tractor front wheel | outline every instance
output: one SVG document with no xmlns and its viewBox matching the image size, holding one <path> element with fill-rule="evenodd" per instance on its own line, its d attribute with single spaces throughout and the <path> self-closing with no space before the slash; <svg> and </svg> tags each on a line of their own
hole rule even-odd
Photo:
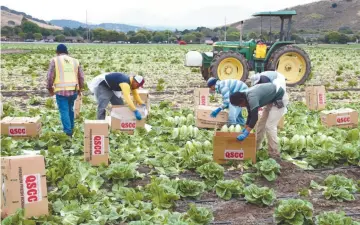
<svg viewBox="0 0 360 225">
<path fill-rule="evenodd" d="M 247 62 L 244 56 L 239 53 L 233 52 L 234 51 L 231 51 L 227 52 L 221 52 L 216 55 L 213 60 L 211 64 L 210 69 L 212 75 L 220 80 L 233 79 L 244 81 L 246 80 L 249 74 L 249 70 Z"/>
<path fill-rule="evenodd" d="M 291 45 L 287 45 L 282 47 L 281 47 L 272 54 L 266 66 L 266 70 L 277 71 L 285 76 L 287 86 L 294 87 L 294 86 L 303 84 L 309 76 L 311 71 L 311 62 L 307 53 L 299 47 Z"/>
</svg>

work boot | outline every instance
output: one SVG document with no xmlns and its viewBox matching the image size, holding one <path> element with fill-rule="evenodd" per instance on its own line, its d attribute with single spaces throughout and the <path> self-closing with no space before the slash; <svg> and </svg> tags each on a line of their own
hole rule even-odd
<svg viewBox="0 0 360 225">
<path fill-rule="evenodd" d="M 70 134 L 65 134 L 68 136 L 71 138 L 72 138 L 72 133 Z"/>
</svg>

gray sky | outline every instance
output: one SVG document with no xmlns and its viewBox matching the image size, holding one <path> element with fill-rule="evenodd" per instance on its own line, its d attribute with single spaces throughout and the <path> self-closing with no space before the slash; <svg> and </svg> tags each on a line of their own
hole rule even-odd
<svg viewBox="0 0 360 225">
<path fill-rule="evenodd" d="M 233 0 L 179 0 L 175 1 L 171 0 L 130 0 L 126 1 L 120 0 L 90 0 L 86 1 L 72 0 L 62 0 L 58 1 L 44 0 L 2 0 L 0 4 L 15 10 L 24 12 L 36 18 L 45 20 L 58 19 L 70 19 L 85 22 L 86 18 L 86 9 L 88 12 L 88 22 L 95 24 L 108 22 L 134 25 L 153 26 L 162 26 L 183 27 L 188 26 L 193 27 L 202 26 L 213 27 L 225 24 L 224 18 L 227 17 L 227 23 L 232 23 L 240 20 L 249 18 L 252 14 L 259 11 L 278 10 L 288 7 L 304 4 L 316 1 L 317 0 L 253 0 L 249 1 Z"/>
</svg>

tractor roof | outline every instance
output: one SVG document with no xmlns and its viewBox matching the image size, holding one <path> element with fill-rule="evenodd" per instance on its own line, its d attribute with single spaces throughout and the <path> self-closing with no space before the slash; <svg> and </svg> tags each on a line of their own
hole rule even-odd
<svg viewBox="0 0 360 225">
<path fill-rule="evenodd" d="M 294 10 L 286 10 L 282 11 L 277 11 L 269 12 L 271 11 L 267 12 L 261 12 L 253 14 L 253 16 L 290 16 L 297 15 L 296 11 Z"/>
</svg>

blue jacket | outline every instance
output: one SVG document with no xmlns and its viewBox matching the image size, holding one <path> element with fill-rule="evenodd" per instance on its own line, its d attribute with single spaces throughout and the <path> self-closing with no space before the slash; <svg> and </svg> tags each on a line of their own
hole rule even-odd
<svg viewBox="0 0 360 225">
<path fill-rule="evenodd" d="M 230 95 L 237 92 L 242 92 L 248 89 L 248 86 L 243 82 L 239 80 L 231 79 L 226 79 L 228 80 L 217 81 L 217 82 L 215 86 L 216 92 L 222 95 L 223 101 L 222 109 L 223 108 L 224 109 L 229 107 L 230 101 Z"/>
</svg>

